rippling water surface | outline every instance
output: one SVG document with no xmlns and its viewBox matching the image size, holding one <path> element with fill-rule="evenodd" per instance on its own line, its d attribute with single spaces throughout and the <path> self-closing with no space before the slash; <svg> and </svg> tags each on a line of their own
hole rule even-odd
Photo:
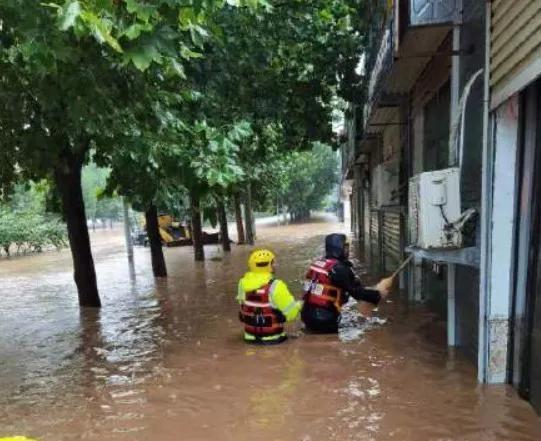
<svg viewBox="0 0 541 441">
<path fill-rule="evenodd" d="M 397 299 L 382 306 L 376 318 L 367 321 L 358 316 L 354 306 L 347 307 L 339 336 L 312 336 L 291 328 L 294 338 L 279 347 L 249 347 L 241 341 L 235 299 L 237 278 L 243 273 L 249 248 L 240 246 L 225 258 L 216 246 L 207 247 L 208 262 L 194 264 L 190 249 L 165 249 L 170 278 L 156 281 L 151 276 L 148 249 L 136 249 L 135 267 L 129 268 L 120 235 L 116 232 L 99 232 L 92 235 L 103 309 L 79 311 L 71 273 L 70 253 L 51 253 L 0 261 L 0 435 L 27 434 L 42 440 L 185 440 L 278 441 L 375 440 L 426 441 L 541 440 L 541 420 L 509 387 L 486 387 L 477 385 L 475 368 L 467 361 L 446 349 L 444 328 L 433 315 L 419 307 L 409 307 Z M 279 255 L 279 274 L 297 294 L 305 267 L 321 250 L 323 235 L 339 228 L 337 224 L 317 222 L 297 226 L 261 228 L 259 244 L 271 246 Z"/>
</svg>

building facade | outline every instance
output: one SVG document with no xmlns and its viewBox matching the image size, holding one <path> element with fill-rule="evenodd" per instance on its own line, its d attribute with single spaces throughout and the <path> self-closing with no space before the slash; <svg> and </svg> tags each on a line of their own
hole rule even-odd
<svg viewBox="0 0 541 441">
<path fill-rule="evenodd" d="M 537 410 L 541 411 L 541 263 L 540 255 L 541 207 L 541 84 L 541 3 L 533 0 L 523 2 L 493 1 L 487 5 L 487 15 L 491 21 L 486 35 L 490 46 L 487 51 L 487 73 L 486 80 L 488 115 L 484 186 L 485 209 L 483 243 L 483 297 L 486 313 L 484 354 L 480 354 L 480 360 L 484 362 L 487 380 L 511 382 L 524 398 L 529 399 Z"/>
<path fill-rule="evenodd" d="M 510 383 L 541 412 L 541 293 L 541 249 L 538 237 L 541 225 L 541 109 L 541 2 L 533 0 L 525 2 L 469 0 L 397 0 L 378 2 L 371 14 L 370 48 L 364 56 L 367 76 L 365 103 L 351 103 L 347 115 L 347 140 L 342 147 L 343 181 L 347 184 L 348 218 L 352 231 L 374 272 L 389 273 L 410 253 L 415 257 L 399 283 L 411 302 L 423 302 L 446 322 L 449 346 L 456 347 L 477 366 L 479 381 L 489 383 Z M 419 213 L 416 200 L 420 175 L 427 176 L 439 193 L 428 209 L 436 210 L 427 224 L 444 224 L 444 234 L 449 239 L 451 230 L 460 239 L 455 246 L 418 246 Z M 457 219 L 449 219 L 445 212 L 450 194 L 459 199 Z M 458 185 L 443 184 L 439 176 L 457 175 Z"/>
</svg>

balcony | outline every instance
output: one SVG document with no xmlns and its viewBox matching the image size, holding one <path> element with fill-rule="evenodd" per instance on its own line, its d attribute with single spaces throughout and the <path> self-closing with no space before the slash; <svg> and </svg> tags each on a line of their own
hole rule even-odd
<svg viewBox="0 0 541 441">
<path fill-rule="evenodd" d="M 353 166 L 357 156 L 357 146 L 356 139 L 357 133 L 356 121 L 357 121 L 355 105 L 350 104 L 346 113 L 344 128 L 340 135 L 341 141 L 342 174 L 345 179 L 350 179 L 352 174 Z"/>
<path fill-rule="evenodd" d="M 368 54 L 367 70 L 370 74 L 367 91 L 367 100 L 364 111 L 365 133 L 377 133 L 390 124 L 400 124 L 398 108 L 401 95 L 407 94 L 412 88 L 430 59 L 440 53 L 447 57 L 451 53 L 443 53 L 441 49 L 453 26 L 459 19 L 459 0 L 394 0 L 393 9 L 388 11 L 387 19 L 376 45 L 376 50 Z"/>
<path fill-rule="evenodd" d="M 378 50 L 369 59 L 367 65 L 367 69 L 370 73 L 367 92 L 367 100 L 364 109 L 365 132 L 371 132 L 377 120 L 381 119 L 379 114 L 387 107 L 391 108 L 395 106 L 392 97 L 388 96 L 388 77 L 393 65 L 394 59 L 394 21 L 392 17 L 388 22 L 382 34 Z"/>
</svg>

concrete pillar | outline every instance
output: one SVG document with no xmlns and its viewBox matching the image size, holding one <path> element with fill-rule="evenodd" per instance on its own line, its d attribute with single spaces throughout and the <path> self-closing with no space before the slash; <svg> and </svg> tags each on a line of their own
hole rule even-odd
<svg viewBox="0 0 541 441">
<path fill-rule="evenodd" d="M 413 302 L 420 302 L 423 300 L 422 291 L 422 258 L 415 256 L 409 266 L 409 283 L 408 292 L 409 300 Z"/>
<path fill-rule="evenodd" d="M 351 200 L 350 200 L 352 189 L 352 184 L 350 180 L 342 182 L 341 193 L 341 199 L 343 206 L 343 220 L 345 227 L 349 230 L 351 225 L 352 213 Z"/>
<path fill-rule="evenodd" d="M 514 97 L 495 111 L 492 117 L 492 125 L 495 129 L 493 162 L 488 154 L 484 160 L 488 179 L 483 184 L 483 199 L 491 202 L 483 214 L 481 280 L 479 331 L 479 381 L 489 383 L 502 383 L 506 381 L 509 337 L 509 321 L 513 288 L 515 211 L 517 194 L 517 186 L 519 167 L 517 162 L 518 140 L 518 97 Z"/>
<path fill-rule="evenodd" d="M 343 199 L 344 215 L 344 224 L 348 229 L 351 224 L 351 208 L 349 196 L 348 197 Z"/>
<path fill-rule="evenodd" d="M 350 204 L 351 216 L 350 229 L 353 236 L 354 237 L 356 237 L 356 233 L 357 213 L 357 206 L 356 201 L 355 190 L 353 189 L 351 194 L 350 195 Z"/>
<path fill-rule="evenodd" d="M 456 347 L 456 315 L 457 311 L 456 304 L 456 264 L 447 264 L 447 342 L 449 347 Z M 450 129 L 453 130 L 454 122 L 459 112 L 460 89 L 460 55 L 452 55 L 451 78 L 451 85 L 450 90 L 451 94 L 450 105 Z M 458 151 L 456 142 L 449 145 L 449 165 L 452 166 L 458 164 Z M 453 50 L 458 52 L 460 49 L 460 25 L 455 25 L 453 32 Z"/>
<path fill-rule="evenodd" d="M 456 336 L 456 327 L 457 319 L 456 315 L 457 311 L 456 306 L 456 264 L 448 264 L 447 281 L 448 284 L 447 289 L 447 334 L 448 346 L 452 347 L 457 345 Z"/>
<path fill-rule="evenodd" d="M 358 239 L 362 239 L 362 203 L 361 194 L 362 190 L 361 177 L 362 172 L 360 166 L 355 166 L 354 171 L 353 195 L 354 201 L 354 211 L 355 209 L 354 217 L 355 221 L 353 230 L 354 234 Z"/>
<path fill-rule="evenodd" d="M 456 24 L 453 30 L 453 50 L 456 51 L 457 55 L 452 56 L 451 77 L 451 84 L 450 123 L 451 131 L 459 112 L 460 88 L 460 56 L 457 54 L 460 49 L 460 33 L 461 25 Z M 449 165 L 454 166 L 458 164 L 458 147 L 456 143 L 449 144 Z"/>
<path fill-rule="evenodd" d="M 424 148 L 424 110 L 420 108 L 417 112 L 414 117 L 413 124 L 413 152 L 412 171 L 414 175 L 421 173 L 424 169 L 424 160 L 423 156 Z"/>
</svg>

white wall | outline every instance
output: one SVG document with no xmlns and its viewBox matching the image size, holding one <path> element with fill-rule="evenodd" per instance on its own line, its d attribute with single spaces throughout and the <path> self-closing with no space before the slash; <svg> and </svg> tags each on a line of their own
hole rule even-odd
<svg viewBox="0 0 541 441">
<path fill-rule="evenodd" d="M 496 120 L 494 178 L 493 190 L 492 229 L 492 245 L 491 256 L 492 270 L 490 277 L 492 292 L 489 311 L 491 316 L 507 317 L 509 312 L 509 292 L 512 276 L 511 272 L 514 218 L 516 202 L 516 187 L 518 168 L 517 160 L 518 140 L 518 99 L 515 97 L 501 106 L 495 113 Z"/>
</svg>

